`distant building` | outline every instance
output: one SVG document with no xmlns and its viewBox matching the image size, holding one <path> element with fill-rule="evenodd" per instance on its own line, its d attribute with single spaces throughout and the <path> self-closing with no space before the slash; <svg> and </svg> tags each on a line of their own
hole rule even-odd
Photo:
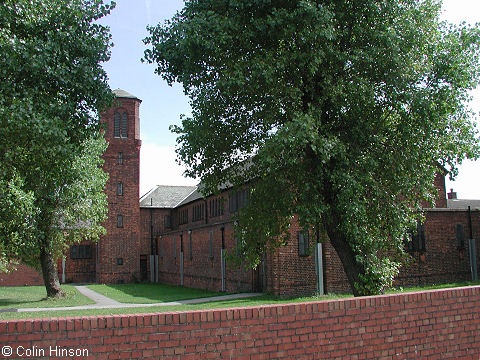
<svg viewBox="0 0 480 360">
<path fill-rule="evenodd" d="M 321 244 L 313 244 L 307 233 L 300 228 L 295 218 L 292 222 L 290 242 L 271 255 L 267 253 L 257 269 L 236 268 L 225 262 L 225 252 L 236 252 L 237 240 L 233 231 L 233 220 L 235 213 L 248 203 L 248 190 L 225 189 L 220 195 L 203 197 L 196 186 L 158 185 L 139 199 L 139 157 L 141 142 L 139 135 L 139 108 L 141 100 L 119 88 L 115 92 L 117 99 L 116 105 L 101 115 L 101 121 L 107 124 L 105 136 L 110 145 L 104 155 L 105 163 L 104 167 L 110 176 L 105 189 L 108 196 L 108 218 L 105 224 L 108 233 L 95 244 L 85 243 L 72 246 L 65 259 L 59 265 L 59 276 L 65 282 L 126 283 L 140 281 L 150 281 L 220 291 L 263 291 L 283 296 L 312 294 L 319 291 L 336 293 L 350 291 L 349 286 L 339 258 L 327 239 Z M 417 234 L 405 245 L 415 261 L 409 266 L 402 269 L 396 284 L 404 286 L 471 280 L 475 261 L 478 273 L 479 248 L 473 249 L 469 238 L 479 239 L 480 235 L 480 200 L 458 200 L 452 190 L 447 201 L 444 176 L 439 173 L 435 181 L 439 196 L 434 209 L 426 209 L 426 222 L 418 227 Z M 0 276 L 0 285 L 17 285 L 41 283 L 41 278 L 34 271 L 22 267 L 23 277 L 16 273 Z"/>
</svg>

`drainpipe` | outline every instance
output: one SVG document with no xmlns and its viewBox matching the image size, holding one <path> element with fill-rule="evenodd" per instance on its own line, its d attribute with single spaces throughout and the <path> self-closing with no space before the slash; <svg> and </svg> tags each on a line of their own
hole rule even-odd
<svg viewBox="0 0 480 360">
<path fill-rule="evenodd" d="M 469 235 L 469 248 L 470 262 L 472 281 L 478 281 L 477 264 L 477 260 L 476 241 L 473 237 L 473 230 L 471 212 L 471 208 L 472 207 L 468 206 L 468 211 Z"/>
<path fill-rule="evenodd" d="M 323 253 L 322 244 L 320 241 L 320 236 L 318 227 L 317 225 L 316 236 L 315 259 L 316 282 L 317 284 L 317 293 L 320 295 L 324 295 L 324 281 L 323 276 L 324 278 L 323 271 Z"/>
<path fill-rule="evenodd" d="M 225 256 L 225 244 L 224 231 L 225 229 L 223 225 L 220 230 L 221 230 L 221 239 L 222 243 L 221 254 L 221 291 L 224 292 L 226 291 L 226 275 Z"/>
<path fill-rule="evenodd" d="M 180 286 L 183 286 L 184 284 L 184 258 L 183 239 L 183 233 L 181 233 L 180 236 L 180 240 L 181 244 L 180 249 Z"/>
<path fill-rule="evenodd" d="M 62 259 L 62 283 L 64 284 L 66 281 L 66 259 L 64 256 Z"/>
<path fill-rule="evenodd" d="M 153 230 L 154 230 L 153 221 L 153 209 L 151 208 L 149 209 L 150 215 L 150 235 L 151 251 L 151 255 L 155 255 L 155 248 Z"/>
<path fill-rule="evenodd" d="M 151 253 L 149 257 L 150 259 L 150 282 L 158 282 L 158 274 L 157 276 L 158 270 L 158 265 L 157 246 L 156 241 L 154 237 L 153 212 L 153 208 L 152 207 L 149 209 L 150 217 L 150 244 L 151 248 L 150 253 Z M 153 205 L 153 199 L 151 199 L 151 206 L 154 206 Z"/>
</svg>

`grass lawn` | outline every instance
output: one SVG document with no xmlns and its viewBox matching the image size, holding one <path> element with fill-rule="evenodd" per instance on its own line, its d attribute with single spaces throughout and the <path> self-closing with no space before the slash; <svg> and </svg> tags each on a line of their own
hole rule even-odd
<svg viewBox="0 0 480 360">
<path fill-rule="evenodd" d="M 125 284 L 113 285 L 95 284 L 93 285 L 89 285 L 88 288 L 108 297 L 123 303 L 149 304 L 191 299 L 225 295 L 225 293 L 220 293 L 204 290 L 173 286 L 161 284 Z"/>
<path fill-rule="evenodd" d="M 71 285 L 63 285 L 62 288 L 66 296 L 61 299 L 47 299 L 46 294 L 46 290 L 44 286 L 32 286 L 10 287 L 0 287 L 0 311 L 8 309 L 50 307 L 55 307 L 74 306 L 92 304 L 95 302 L 81 294 Z"/>
<path fill-rule="evenodd" d="M 33 307 L 32 303 L 22 302 L 29 300 L 25 298 L 19 301 L 17 296 L 11 295 L 8 304 L 3 300 L 3 292 L 0 298 L 0 320 L 19 319 L 26 319 L 79 316 L 112 315 L 118 314 L 151 313 L 178 311 L 187 311 L 209 309 L 242 307 L 301 302 L 318 301 L 352 297 L 352 294 L 337 295 L 333 294 L 324 296 L 300 297 L 287 299 L 269 295 L 262 295 L 257 297 L 241 299 L 217 301 L 198 304 L 171 306 L 162 306 L 131 308 L 98 309 L 63 311 L 32 312 L 24 313 L 1 312 L 1 308 L 20 308 L 10 304 L 20 304 L 24 307 Z M 92 290 L 102 289 L 111 288 L 107 291 L 117 292 L 116 300 L 124 302 L 130 297 L 130 303 L 146 303 L 147 299 L 150 303 L 213 296 L 222 294 L 193 289 L 155 284 L 133 284 L 131 285 L 115 285 L 111 286 L 101 285 L 91 285 Z M 37 300 L 30 300 L 35 304 L 40 304 L 36 307 L 53 306 L 64 306 L 81 305 L 77 303 L 73 304 L 69 298 L 61 300 L 54 300 L 53 304 L 45 300 L 45 292 L 40 292 L 41 287 L 24 287 L 15 289 L 25 290 L 28 294 L 32 288 L 39 288 L 34 290 L 42 295 L 37 295 Z M 389 291 L 388 293 L 417 291 L 435 289 L 476 285 L 480 285 L 480 283 L 463 283 L 445 284 L 416 288 L 400 289 Z M 102 292 L 104 295 L 114 297 L 109 292 Z M 0 288 L 0 293 L 5 289 L 12 288 Z M 72 287 L 65 286 L 62 288 L 67 289 Z M 159 294 L 161 288 L 163 295 Z"/>
<path fill-rule="evenodd" d="M 416 287 L 402 288 L 402 287 L 389 290 L 386 292 L 387 294 L 402 293 L 414 292 L 419 291 L 423 291 L 441 289 L 453 288 L 460 287 L 472 286 L 476 286 L 480 285 L 480 282 L 466 281 L 468 282 L 453 283 L 441 284 L 437 284 L 420 287 Z"/>
<path fill-rule="evenodd" d="M 257 297 L 241 299 L 210 302 L 200 304 L 167 306 L 142 307 L 136 308 L 93 309 L 87 310 L 63 311 L 57 311 L 21 313 L 0 313 L 0 320 L 19 319 L 46 318 L 59 317 L 82 316 L 108 315 L 123 314 L 146 313 L 153 313 L 177 311 L 188 311 L 208 309 L 221 309 L 241 307 L 266 305 L 271 304 L 280 304 L 300 302 L 319 301 L 324 300 L 335 299 L 343 297 L 350 297 L 353 295 L 333 295 L 295 298 L 288 299 L 280 298 L 270 295 L 262 295 Z"/>
</svg>

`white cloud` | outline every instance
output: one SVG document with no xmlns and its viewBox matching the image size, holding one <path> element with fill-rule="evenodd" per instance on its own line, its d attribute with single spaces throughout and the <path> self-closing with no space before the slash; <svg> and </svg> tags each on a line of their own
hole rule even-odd
<svg viewBox="0 0 480 360">
<path fill-rule="evenodd" d="M 146 142 L 143 139 L 140 155 L 140 195 L 144 194 L 156 185 L 195 185 L 199 182 L 194 179 L 184 177 L 183 174 L 185 168 L 179 165 L 175 162 L 176 156 L 173 146 L 161 146 L 151 143 Z"/>
<path fill-rule="evenodd" d="M 474 24 L 479 21 L 480 17 L 480 2 L 477 0 L 443 0 L 442 10 L 443 10 L 441 19 L 444 20 L 455 23 L 468 22 L 466 23 Z"/>
<path fill-rule="evenodd" d="M 453 191 L 457 193 L 457 197 L 460 199 L 480 199 L 480 185 L 479 187 L 480 179 L 480 164 L 477 162 L 465 160 L 460 167 L 459 175 L 457 177 L 455 181 L 450 181 L 447 176 L 446 180 L 446 184 L 447 194 L 453 187 Z"/>
<path fill-rule="evenodd" d="M 459 174 L 454 182 L 449 181 L 447 176 L 446 182 L 447 194 L 452 187 L 457 193 L 458 198 L 463 199 L 480 199 L 480 188 L 479 184 L 480 174 L 480 162 L 469 161 L 465 160 L 459 167 Z M 460 23 L 464 21 L 468 23 L 473 24 L 480 22 L 480 1 L 476 0 L 444 0 L 442 8 L 443 10 L 442 19 L 455 23 Z M 476 113 L 480 112 L 480 91 L 478 88 L 472 92 L 473 100 L 469 105 Z M 477 114 L 476 121 L 478 125 L 479 123 Z"/>
</svg>

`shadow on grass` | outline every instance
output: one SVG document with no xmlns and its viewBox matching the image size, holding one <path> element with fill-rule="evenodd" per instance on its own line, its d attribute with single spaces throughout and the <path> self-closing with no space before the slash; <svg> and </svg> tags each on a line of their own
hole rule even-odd
<svg viewBox="0 0 480 360">
<path fill-rule="evenodd" d="M 192 299 L 225 295 L 225 293 L 212 292 L 207 290 L 197 289 L 160 284 L 120 284 L 116 285 L 94 284 L 87 287 L 103 295 L 111 298 L 123 303 L 158 303 Z"/>
<path fill-rule="evenodd" d="M 24 300 L 24 301 L 17 299 L 0 299 L 0 309 L 6 307 L 18 307 L 25 304 L 32 304 L 40 302 L 45 301 L 48 299 L 46 297 L 41 299 L 35 300 Z"/>
<path fill-rule="evenodd" d="M 95 302 L 82 295 L 71 285 L 63 285 L 62 289 L 65 294 L 65 297 L 57 299 L 47 298 L 45 287 L 41 286 L 6 287 L 0 287 L 0 310 L 8 308 L 45 307 L 57 307 L 93 304 Z"/>
</svg>

